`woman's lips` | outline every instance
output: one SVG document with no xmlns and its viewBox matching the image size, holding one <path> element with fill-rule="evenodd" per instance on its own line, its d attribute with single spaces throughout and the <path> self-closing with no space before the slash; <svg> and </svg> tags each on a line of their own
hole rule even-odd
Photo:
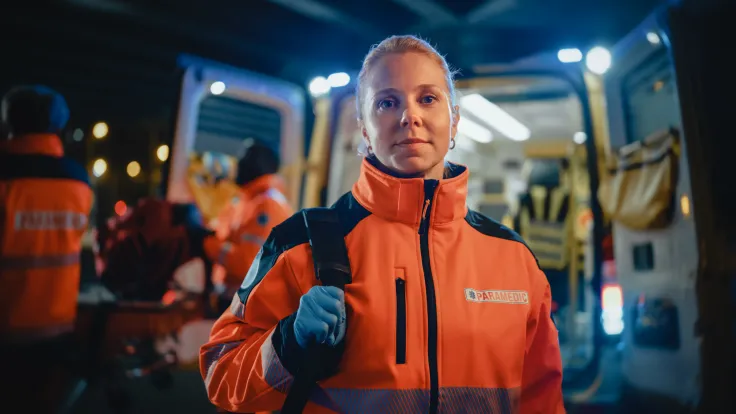
<svg viewBox="0 0 736 414">
<path fill-rule="evenodd" d="M 402 147 L 416 147 L 420 146 L 424 144 L 428 144 L 428 141 L 418 138 L 408 138 L 398 142 L 396 145 Z"/>
</svg>

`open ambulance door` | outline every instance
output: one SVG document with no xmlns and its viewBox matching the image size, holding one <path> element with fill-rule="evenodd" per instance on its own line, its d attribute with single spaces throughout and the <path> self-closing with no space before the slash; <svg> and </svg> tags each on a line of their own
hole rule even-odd
<svg viewBox="0 0 736 414">
<path fill-rule="evenodd" d="M 653 14 L 612 49 L 613 66 L 605 76 L 605 91 L 610 140 L 608 160 L 598 197 L 612 228 L 615 262 L 607 277 L 620 284 L 623 293 L 622 308 L 625 327 L 622 339 L 622 374 L 624 399 L 638 406 L 656 401 L 656 408 L 694 406 L 699 398 L 699 341 L 694 332 L 698 311 L 695 285 L 698 268 L 698 250 L 694 221 L 692 217 L 690 172 L 688 166 L 688 151 L 684 141 L 676 74 L 672 56 L 666 9 Z"/>
<path fill-rule="evenodd" d="M 731 1 L 692 1 L 684 0 L 653 14 L 616 46 L 613 58 L 615 63 L 606 77 L 608 115 L 611 134 L 614 178 L 608 185 L 614 192 L 601 191 L 601 204 L 610 216 L 613 226 L 617 275 L 624 292 L 624 315 L 627 326 L 623 341 L 622 367 L 625 384 L 624 403 L 631 397 L 638 409 L 648 412 L 734 412 L 736 401 L 734 391 L 736 350 L 736 278 L 734 210 L 733 157 L 736 147 L 728 134 L 733 126 L 732 100 L 736 90 L 736 83 L 723 39 L 731 36 L 736 15 L 736 5 Z M 629 203 L 617 203 L 616 190 L 626 195 Z"/>
<path fill-rule="evenodd" d="M 232 201 L 239 191 L 234 182 L 237 160 L 242 154 L 246 140 L 252 138 L 260 140 L 278 152 L 281 159 L 281 174 L 285 181 L 286 197 L 294 209 L 298 208 L 303 167 L 304 125 L 305 100 L 303 88 L 271 77 L 190 56 L 181 56 L 178 63 L 182 71 L 181 87 L 175 123 L 175 133 L 169 159 L 169 176 L 166 188 L 166 200 L 177 203 L 196 203 L 206 223 L 212 226 L 221 211 Z M 180 364 L 196 367 L 200 346 L 208 339 L 213 320 L 190 322 L 181 329 L 176 350 Z M 192 261 L 178 269 L 175 278 L 180 285 L 193 292 L 199 292 L 204 288 L 207 272 L 200 261 Z"/>
<path fill-rule="evenodd" d="M 186 203 L 196 201 L 206 219 L 214 219 L 236 190 L 232 181 L 237 161 L 242 152 L 245 141 L 250 138 L 261 140 L 279 153 L 282 165 L 281 170 L 287 189 L 285 195 L 294 209 L 298 208 L 303 167 L 304 125 L 305 100 L 303 88 L 274 78 L 190 56 L 183 56 L 178 60 L 183 73 L 176 123 L 167 191 L 167 200 Z"/>
<path fill-rule="evenodd" d="M 593 109 L 588 92 L 588 75 L 583 73 L 580 64 L 562 64 L 554 53 L 504 66 L 485 66 L 473 68 L 473 75 L 457 81 L 461 118 L 456 148 L 448 153 L 448 160 L 467 165 L 472 172 L 468 200 L 470 208 L 510 225 L 529 176 L 545 181 L 547 176 L 562 186 L 561 168 L 578 171 L 575 196 L 586 201 L 587 207 L 571 196 L 569 204 L 582 206 L 563 218 L 559 232 L 568 231 L 582 236 L 577 249 L 557 250 L 560 255 L 573 254 L 576 271 L 568 272 L 569 265 L 557 271 L 558 289 L 570 303 L 557 325 L 568 340 L 563 347 L 563 362 L 566 366 L 565 381 L 572 386 L 597 368 L 600 322 L 600 285 L 601 241 L 603 237 L 603 219 L 595 198 L 598 188 L 598 155 L 607 138 L 602 106 Z M 342 194 L 350 191 L 359 174 L 362 159 L 358 152 L 364 144 L 357 123 L 354 88 L 344 88 L 326 98 L 319 98 L 315 103 L 316 121 L 310 148 L 309 165 L 304 196 L 310 206 L 333 204 Z M 490 113 L 499 109 L 521 121 L 522 126 L 496 125 Z M 576 160 L 571 167 L 560 167 L 572 159 Z M 571 279 L 577 294 L 569 294 Z M 540 248 L 538 255 L 555 255 Z M 583 275 L 578 278 L 569 277 L 572 273 Z"/>
<path fill-rule="evenodd" d="M 706 1 L 682 0 L 668 15 L 669 31 L 677 75 L 677 81 L 683 120 L 683 134 L 688 152 L 689 175 L 692 186 L 692 210 L 697 238 L 698 264 L 695 288 L 698 303 L 696 323 L 682 332 L 683 336 L 696 336 L 699 347 L 699 375 L 698 382 L 700 397 L 697 410 L 704 413 L 718 412 L 729 413 L 736 412 L 736 351 L 736 249 L 736 188 L 733 181 L 734 155 L 736 151 L 736 142 L 731 135 L 734 123 L 733 99 L 736 94 L 736 84 L 728 43 L 724 44 L 723 39 L 733 39 L 733 28 L 736 21 L 736 4 L 731 0 L 716 0 Z"/>
</svg>

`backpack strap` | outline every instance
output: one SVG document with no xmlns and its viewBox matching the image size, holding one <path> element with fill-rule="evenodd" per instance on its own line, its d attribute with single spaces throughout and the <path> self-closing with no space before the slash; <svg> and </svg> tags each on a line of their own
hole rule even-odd
<svg viewBox="0 0 736 414">
<path fill-rule="evenodd" d="M 333 286 L 344 290 L 345 285 L 352 283 L 352 275 L 346 246 L 344 240 L 344 233 L 337 213 L 334 209 L 324 208 L 304 209 L 302 212 L 312 253 L 316 277 L 323 286 Z M 318 345 L 309 348 L 301 366 L 296 374 L 281 411 L 282 414 L 293 414 L 302 413 L 316 384 L 316 373 L 320 371 L 321 362 L 331 354 L 342 351 Z"/>
<path fill-rule="evenodd" d="M 336 210 L 327 208 L 314 208 L 302 211 L 306 227 L 313 258 L 316 278 L 325 286 L 334 286 L 344 290 L 345 285 L 352 283 L 352 275 L 342 227 Z"/>
</svg>

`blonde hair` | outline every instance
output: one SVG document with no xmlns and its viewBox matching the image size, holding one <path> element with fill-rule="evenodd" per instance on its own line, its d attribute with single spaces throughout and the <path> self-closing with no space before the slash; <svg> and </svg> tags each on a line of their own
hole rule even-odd
<svg viewBox="0 0 736 414">
<path fill-rule="evenodd" d="M 363 84 L 367 78 L 367 74 L 377 61 L 389 54 L 417 53 L 426 55 L 434 60 L 444 71 L 449 93 L 450 104 L 453 111 L 456 104 L 456 94 L 454 84 L 455 71 L 451 69 L 446 60 L 435 48 L 426 41 L 418 37 L 411 35 L 395 35 L 385 39 L 378 44 L 373 46 L 364 59 L 362 67 L 358 77 L 356 89 L 356 105 L 358 119 L 363 119 L 362 109 L 363 103 L 365 98 Z"/>
</svg>

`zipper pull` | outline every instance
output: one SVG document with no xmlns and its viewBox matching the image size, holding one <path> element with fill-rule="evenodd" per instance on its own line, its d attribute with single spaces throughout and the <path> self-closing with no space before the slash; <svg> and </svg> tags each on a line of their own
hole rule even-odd
<svg viewBox="0 0 736 414">
<path fill-rule="evenodd" d="M 422 221 L 426 220 L 426 215 L 431 201 L 430 199 L 426 199 L 424 205 L 422 213 Z"/>
<path fill-rule="evenodd" d="M 419 230 L 419 234 L 423 234 L 427 232 L 429 221 L 431 208 L 431 204 L 438 182 L 437 180 L 425 180 L 424 186 L 425 192 L 425 198 Z"/>
</svg>

